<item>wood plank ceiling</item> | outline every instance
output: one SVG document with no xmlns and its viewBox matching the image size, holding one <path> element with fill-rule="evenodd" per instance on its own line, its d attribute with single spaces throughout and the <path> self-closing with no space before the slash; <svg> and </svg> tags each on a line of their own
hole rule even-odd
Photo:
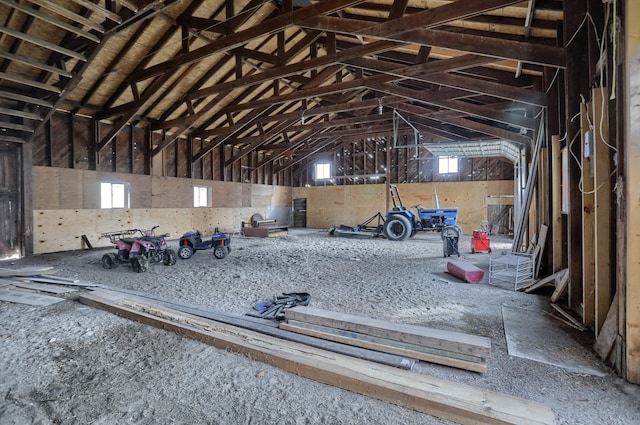
<svg viewBox="0 0 640 425">
<path fill-rule="evenodd" d="M 340 0 L 315 1 L 213 0 L 0 0 L 0 141 L 29 142 L 57 109 L 112 122 L 112 130 L 97 140 L 97 151 L 106 148 L 126 125 L 135 125 L 163 133 L 162 141 L 151 147 L 154 156 L 182 137 L 200 141 L 190 160 L 195 161 L 222 144 L 234 144 L 236 153 L 225 164 L 232 164 L 252 152 L 260 151 L 265 162 L 279 160 L 280 167 L 288 167 L 319 152 L 328 151 L 355 140 L 388 138 L 414 127 L 420 130 L 424 143 L 498 139 L 529 145 L 546 100 L 543 78 L 565 67 L 565 52 L 558 40 L 563 17 L 561 0 L 386 0 L 374 1 Z M 393 114 L 402 114 L 401 125 L 393 127 Z"/>
</svg>

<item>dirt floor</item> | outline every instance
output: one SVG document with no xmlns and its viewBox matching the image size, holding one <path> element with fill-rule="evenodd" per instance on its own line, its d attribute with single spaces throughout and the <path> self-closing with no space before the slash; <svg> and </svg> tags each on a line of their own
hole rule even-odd
<svg viewBox="0 0 640 425">
<path fill-rule="evenodd" d="M 412 370 L 549 405 L 559 424 L 636 424 L 640 415 L 640 387 L 624 382 L 593 356 L 589 331 L 582 333 L 550 318 L 580 349 L 579 356 L 591 362 L 590 367 L 602 371 L 601 377 L 508 354 L 502 308 L 526 309 L 531 312 L 551 311 L 548 290 L 526 295 L 505 284 L 489 284 L 487 276 L 480 284 L 467 284 L 446 273 L 447 259 L 443 258 L 439 234 L 420 234 L 407 242 L 393 242 L 382 239 L 350 239 L 330 237 L 326 230 L 291 230 L 287 237 L 263 239 L 233 237 L 233 251 L 225 259 L 216 260 L 210 251 L 199 251 L 190 260 L 179 260 L 175 266 L 154 265 L 147 273 L 133 273 L 129 265 L 106 271 L 99 261 L 107 249 L 51 254 L 0 263 L 0 267 L 55 266 L 61 276 L 122 288 L 234 315 L 245 315 L 255 303 L 285 292 L 310 292 L 313 307 L 404 323 L 491 337 L 492 351 L 485 375 L 419 361 Z M 449 424 L 445 420 L 300 377 L 259 362 L 81 304 L 77 292 L 66 296 L 66 300 L 43 308 L 0 301 L 0 424 L 348 424 Z M 461 257 L 488 271 L 489 253 L 471 254 L 467 235 L 460 242 Z M 492 238 L 493 255 L 510 247 L 509 238 Z M 538 349 L 544 351 L 546 342 L 540 339 Z"/>
</svg>

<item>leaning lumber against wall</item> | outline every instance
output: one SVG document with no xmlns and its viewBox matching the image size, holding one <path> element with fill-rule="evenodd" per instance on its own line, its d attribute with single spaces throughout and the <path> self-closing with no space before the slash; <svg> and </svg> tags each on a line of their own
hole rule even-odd
<svg viewBox="0 0 640 425">
<path fill-rule="evenodd" d="M 547 406 L 506 395 L 353 358 L 298 344 L 158 306 L 143 299 L 127 295 L 128 302 L 120 294 L 103 290 L 97 290 L 79 297 L 82 302 L 149 325 L 180 334 L 219 348 L 245 354 L 251 358 L 280 368 L 286 371 L 345 389 L 463 424 L 555 424 L 554 414 Z"/>
</svg>

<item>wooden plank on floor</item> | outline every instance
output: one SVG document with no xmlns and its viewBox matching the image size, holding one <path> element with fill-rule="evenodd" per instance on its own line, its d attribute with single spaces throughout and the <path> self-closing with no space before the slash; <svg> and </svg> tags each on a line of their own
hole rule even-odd
<svg viewBox="0 0 640 425">
<path fill-rule="evenodd" d="M 249 330 L 318 348 L 403 369 L 411 369 L 416 363 L 415 359 L 393 354 L 379 352 L 320 339 L 279 329 L 276 321 L 253 317 L 245 315 L 241 316 L 231 315 L 196 306 L 170 301 L 146 294 L 121 288 L 103 287 L 103 289 L 121 294 L 119 299 L 126 301 L 128 296 L 142 298 L 164 307 L 219 322 Z"/>
<path fill-rule="evenodd" d="M 55 297 L 31 292 L 12 290 L 4 288 L 0 288 L 0 301 L 4 301 L 36 306 L 44 306 L 53 304 L 64 300 L 63 298 Z"/>
<path fill-rule="evenodd" d="M 41 283 L 31 282 L 14 282 L 13 286 L 42 292 L 46 292 L 56 294 L 60 294 L 73 292 L 77 291 L 77 288 L 72 288 L 62 287 L 58 285 L 45 284 Z"/>
<path fill-rule="evenodd" d="M 51 274 L 57 271 L 54 267 L 35 267 L 27 267 L 14 269 L 6 268 L 0 268 L 0 277 L 9 277 L 13 276 L 17 277 L 30 276 L 41 274 Z"/>
<path fill-rule="evenodd" d="M 488 358 L 490 354 L 491 340 L 485 337 L 418 326 L 397 323 L 308 307 L 298 306 L 285 311 L 285 319 L 290 320 L 295 320 L 364 334 L 428 347 L 445 351 L 461 353 L 483 358 Z"/>
<path fill-rule="evenodd" d="M 96 286 L 100 285 L 90 282 L 85 282 L 78 280 L 63 280 L 55 278 L 44 277 L 36 276 L 29 276 L 22 279 L 34 282 L 54 284 L 60 285 L 77 286 L 85 286 L 89 287 Z"/>
<path fill-rule="evenodd" d="M 471 356 L 465 356 L 461 354 L 428 349 L 428 348 L 358 333 L 317 325 L 292 320 L 287 322 L 281 322 L 279 326 L 282 329 L 341 343 L 404 356 L 434 363 L 482 373 L 487 372 L 487 365 L 484 359 Z"/>
<path fill-rule="evenodd" d="M 345 389 L 463 424 L 511 424 L 532 425 L 555 424 L 554 414 L 548 406 L 511 396 L 408 371 L 333 353 L 217 322 L 162 307 L 140 298 L 137 305 L 117 302 L 118 293 L 97 290 L 80 296 L 80 301 L 133 320 L 179 334 L 222 349 L 241 353 L 253 360 L 264 362 L 292 373 Z"/>
</svg>

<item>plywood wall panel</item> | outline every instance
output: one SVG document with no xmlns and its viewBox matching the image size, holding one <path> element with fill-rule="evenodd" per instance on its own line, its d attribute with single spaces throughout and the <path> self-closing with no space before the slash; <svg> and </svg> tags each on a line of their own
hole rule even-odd
<svg viewBox="0 0 640 425">
<path fill-rule="evenodd" d="M 33 206 L 34 209 L 60 209 L 60 191 L 58 174 L 60 169 L 56 168 L 33 166 L 32 178 Z"/>
<path fill-rule="evenodd" d="M 347 186 L 296 188 L 292 191 L 292 198 L 307 198 L 307 226 L 311 228 L 329 228 L 335 225 L 343 224 L 354 226 L 361 223 L 378 212 L 385 214 L 388 208 L 386 204 L 386 185 L 351 185 Z M 513 191 L 513 182 L 485 182 L 464 182 L 436 183 L 435 187 L 438 195 L 440 207 L 459 207 L 458 222 L 466 233 L 478 228 L 483 220 L 487 220 L 488 193 L 510 195 Z M 426 208 L 435 208 L 434 183 L 409 183 L 398 185 L 405 208 L 419 203 Z"/>
<path fill-rule="evenodd" d="M 183 179 L 164 177 L 154 177 L 152 180 L 152 197 L 151 208 L 158 208 L 183 207 L 189 207 L 193 206 L 193 182 L 189 179 Z"/>
<path fill-rule="evenodd" d="M 214 181 L 208 183 L 212 185 L 212 207 L 242 207 L 243 205 L 242 183 L 222 182 Z"/>
<path fill-rule="evenodd" d="M 83 180 L 78 178 L 78 171 L 64 168 L 58 169 L 59 189 L 60 198 L 59 205 L 60 209 L 83 209 Z"/>
<path fill-rule="evenodd" d="M 97 228 L 98 222 L 94 213 L 90 210 L 41 210 L 39 211 L 34 211 L 33 235 L 34 247 L 34 254 L 75 250 L 83 248 L 81 237 L 85 233 L 93 246 L 109 246 L 108 239 L 104 240 L 100 240 Z M 79 232 L 74 229 L 83 229 Z"/>
</svg>

